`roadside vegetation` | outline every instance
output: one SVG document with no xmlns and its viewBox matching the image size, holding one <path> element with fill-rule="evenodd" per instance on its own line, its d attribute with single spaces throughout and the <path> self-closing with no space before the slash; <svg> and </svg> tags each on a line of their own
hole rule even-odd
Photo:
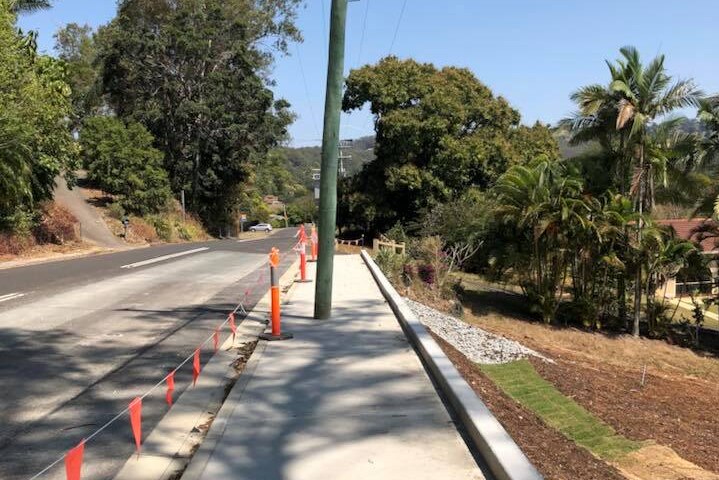
<svg viewBox="0 0 719 480">
<path fill-rule="evenodd" d="M 35 234 L 49 213 L 60 211 L 51 203 L 56 180 L 62 176 L 73 189 L 80 167 L 89 173 L 84 187 L 103 191 L 109 218 L 128 216 L 132 231 L 147 241 L 204 238 L 205 231 L 226 232 L 245 214 L 250 221 L 269 221 L 271 213 L 263 201 L 263 195 L 278 195 L 288 206 L 288 215 L 295 222 L 314 217 L 314 206 L 305 200 L 310 191 L 289 172 L 289 162 L 278 148 L 287 138 L 287 127 L 294 119 L 287 101 L 273 97 L 267 73 L 277 55 L 286 55 L 288 42 L 302 41 L 294 22 L 298 0 L 248 2 L 212 0 L 200 3 L 190 0 L 159 6 L 153 1 L 125 0 L 118 3 L 117 16 L 98 30 L 71 22 L 56 33 L 56 57 L 37 52 L 36 33 L 19 31 L 16 16 L 53 6 L 51 1 L 0 0 L 0 189 L 0 253 L 12 254 L 24 245 L 49 241 L 68 242 L 69 236 Z M 184 192 L 188 214 L 180 222 L 177 204 Z"/>
<path fill-rule="evenodd" d="M 625 47 L 609 65 L 604 81 L 570 93 L 577 112 L 556 126 L 520 126 L 519 114 L 467 72 L 391 58 L 350 73 L 343 106 L 349 111 L 368 105 L 376 117 L 376 159 L 342 185 L 340 219 L 342 231 L 406 243 L 405 254 L 386 249 L 376 252 L 376 260 L 401 293 L 417 301 L 463 318 L 469 324 L 518 341 L 555 362 L 533 358 L 495 366 L 475 364 L 444 340 L 438 340 L 457 367 L 547 478 L 716 478 L 719 454 L 713 446 L 716 428 L 715 384 L 719 371 L 714 334 L 704 331 L 706 309 L 716 303 L 714 296 L 692 292 L 682 313 L 661 292 L 668 279 L 708 279 L 711 256 L 703 254 L 699 241 L 717 237 L 715 205 L 719 191 L 717 144 L 718 98 L 703 93 L 691 80 L 670 78 L 662 55 L 645 61 L 633 47 Z M 710 220 L 692 240 L 679 236 L 663 219 L 699 217 Z M 696 118 L 676 117 L 676 111 L 696 110 Z"/>
<path fill-rule="evenodd" d="M 517 287 L 527 299 L 533 314 L 547 323 L 662 337 L 668 335 L 672 319 L 671 305 L 656 291 L 677 274 L 707 275 L 709 257 L 701 254 L 697 246 L 662 224 L 659 214 L 673 209 L 711 218 L 717 193 L 717 97 L 707 97 L 689 80 L 674 80 L 667 74 L 663 55 L 644 63 L 636 49 L 627 46 L 610 66 L 606 83 L 582 87 L 572 94 L 578 111 L 555 128 L 573 145 L 584 146 L 573 158 L 563 158 L 551 130 L 545 126 L 524 127 L 518 124 L 520 116 L 467 72 L 389 58 L 350 74 L 344 105 L 348 111 L 368 104 L 377 117 L 377 158 L 344 185 L 341 222 L 346 229 L 390 233 L 390 228 L 401 228 L 411 244 L 436 235 L 444 246 L 437 252 L 446 265 L 452 264 L 452 251 L 462 250 L 474 253 L 459 265 L 492 281 Z M 695 107 L 699 112 L 695 121 L 671 116 L 677 109 Z M 405 270 L 402 259 L 383 259 L 395 277 Z M 709 228 L 702 238 L 717 235 Z M 695 132 L 685 126 L 690 121 L 696 125 Z M 436 285 L 446 290 L 447 281 Z M 423 81 L 434 87 L 423 89 Z"/>
</svg>

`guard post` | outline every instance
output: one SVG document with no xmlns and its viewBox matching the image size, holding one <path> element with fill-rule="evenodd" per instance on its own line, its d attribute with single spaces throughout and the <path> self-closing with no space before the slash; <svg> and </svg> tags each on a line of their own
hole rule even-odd
<svg viewBox="0 0 719 480">
<path fill-rule="evenodd" d="M 280 291 L 278 270 L 280 258 L 279 251 L 276 247 L 273 247 L 269 255 L 271 290 L 271 333 L 263 333 L 259 338 L 264 340 L 271 341 L 285 340 L 293 338 L 293 335 L 288 333 L 283 334 L 281 331 L 280 304 Z"/>
</svg>

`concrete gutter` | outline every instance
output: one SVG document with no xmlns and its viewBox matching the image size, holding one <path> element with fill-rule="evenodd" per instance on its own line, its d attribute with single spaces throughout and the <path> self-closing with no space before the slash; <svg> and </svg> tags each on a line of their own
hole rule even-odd
<svg viewBox="0 0 719 480">
<path fill-rule="evenodd" d="M 429 373 L 451 404 L 476 449 L 481 455 L 497 480 L 539 480 L 543 478 L 487 407 L 474 392 L 394 288 L 367 252 L 363 250 L 361 255 L 396 316 L 406 335 L 422 359 Z"/>
</svg>

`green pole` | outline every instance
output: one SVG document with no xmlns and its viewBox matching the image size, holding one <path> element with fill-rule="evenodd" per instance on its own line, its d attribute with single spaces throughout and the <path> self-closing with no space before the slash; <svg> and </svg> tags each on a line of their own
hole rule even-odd
<svg viewBox="0 0 719 480">
<path fill-rule="evenodd" d="M 318 231 L 318 259 L 317 266 L 314 316 L 318 319 L 326 319 L 330 317 L 332 304 L 332 288 L 335 230 L 336 224 L 337 182 L 340 119 L 343 84 L 346 15 L 347 11 L 347 0 L 332 0 L 327 83 L 325 104 L 320 185 L 320 201 Z"/>
</svg>

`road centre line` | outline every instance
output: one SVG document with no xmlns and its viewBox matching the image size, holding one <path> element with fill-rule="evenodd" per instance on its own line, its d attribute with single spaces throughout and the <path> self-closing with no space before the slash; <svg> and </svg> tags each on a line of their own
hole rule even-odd
<svg viewBox="0 0 719 480">
<path fill-rule="evenodd" d="M 7 294 L 0 296 L 0 302 L 3 302 L 23 297 L 26 294 L 22 293 L 17 292 L 13 293 Z"/>
<path fill-rule="evenodd" d="M 124 265 L 120 268 L 126 269 L 135 268 L 163 261 L 170 259 L 179 257 L 204 251 L 209 250 L 209 247 L 202 247 L 200 248 L 194 249 L 176 253 L 162 256 L 142 261 Z"/>
</svg>

